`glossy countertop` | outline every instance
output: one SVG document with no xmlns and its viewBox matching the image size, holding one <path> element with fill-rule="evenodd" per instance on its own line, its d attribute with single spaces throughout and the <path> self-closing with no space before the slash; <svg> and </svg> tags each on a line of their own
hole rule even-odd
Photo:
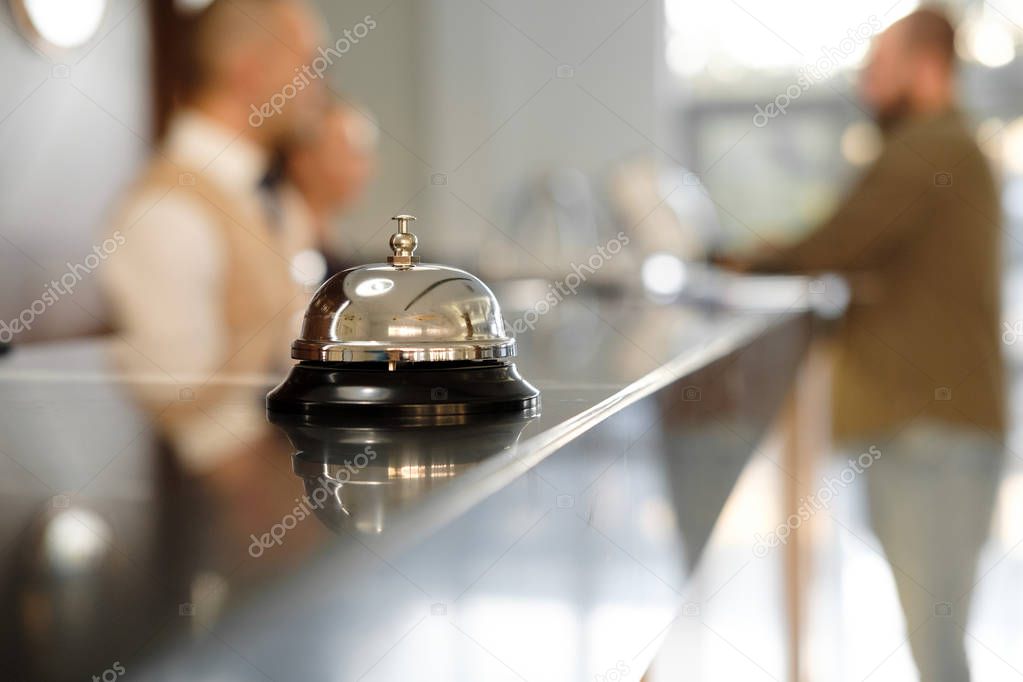
<svg viewBox="0 0 1023 682">
<path fill-rule="evenodd" d="M 196 473 L 180 466 L 126 387 L 155 379 L 110 370 L 104 339 L 19 347 L 0 359 L 0 486 L 3 497 L 4 658 L 15 679 L 87 679 L 121 665 L 129 678 L 152 680 L 504 680 L 638 679 L 668 628 L 686 606 L 686 584 L 740 473 L 777 412 L 807 345 L 811 323 L 805 282 L 780 283 L 769 305 L 744 300 L 740 284 L 727 288 L 729 306 L 704 300 L 658 304 L 635 296 L 569 298 L 531 321 L 519 338 L 518 370 L 542 391 L 541 413 L 428 425 L 399 424 L 387 419 L 312 426 L 295 423 L 266 425 L 266 438 L 239 441 L 239 451 L 215 470 Z M 496 288 L 508 320 L 525 312 L 530 293 L 520 285 Z M 280 377 L 239 377 L 256 402 Z"/>
</svg>

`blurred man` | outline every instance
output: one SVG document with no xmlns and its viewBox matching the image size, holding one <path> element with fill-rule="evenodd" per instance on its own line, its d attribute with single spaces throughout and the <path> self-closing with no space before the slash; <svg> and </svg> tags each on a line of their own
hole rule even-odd
<svg viewBox="0 0 1023 682">
<path fill-rule="evenodd" d="M 862 80 L 862 96 L 875 113 L 884 137 L 883 151 L 830 219 L 801 243 L 758 260 L 752 269 L 805 273 L 836 271 L 846 274 L 853 286 L 853 301 L 837 339 L 833 403 L 835 439 L 857 452 L 878 446 L 882 456 L 867 472 L 872 522 L 892 566 L 905 614 L 913 654 L 924 682 L 968 680 L 963 634 L 978 552 L 986 537 L 999 477 L 1005 421 L 999 334 L 1000 301 L 999 198 L 991 172 L 955 104 L 954 29 L 941 13 L 926 8 L 905 17 L 877 38 Z"/>
<path fill-rule="evenodd" d="M 349 207 L 364 194 L 367 185 L 374 172 L 377 131 L 375 124 L 364 114 L 349 106 L 334 105 L 329 110 L 322 125 L 318 128 L 319 135 L 300 142 L 288 150 L 285 169 L 287 177 L 302 196 L 311 215 L 315 231 L 321 240 L 330 241 L 329 223 L 338 212 Z"/>
<path fill-rule="evenodd" d="M 307 300 L 301 284 L 316 276 L 293 266 L 293 258 L 314 243 L 311 227 L 296 198 L 280 191 L 279 175 L 270 163 L 274 150 L 301 137 L 322 119 L 323 99 L 319 81 L 295 77 L 314 59 L 321 36 L 318 22 L 302 2 L 284 0 L 217 0 L 197 18 L 185 52 L 190 71 L 180 110 L 173 113 L 166 138 L 125 200 L 114 226 L 126 239 L 104 269 L 105 283 L 123 344 L 117 350 L 117 364 L 130 372 L 158 379 L 137 385 L 140 401 L 150 410 L 188 468 L 210 469 L 226 454 L 246 449 L 266 428 L 257 386 L 286 362 L 295 318 Z"/>
</svg>

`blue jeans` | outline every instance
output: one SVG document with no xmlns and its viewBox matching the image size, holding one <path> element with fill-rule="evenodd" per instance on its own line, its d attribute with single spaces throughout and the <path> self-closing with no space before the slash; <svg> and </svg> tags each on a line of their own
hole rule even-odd
<svg viewBox="0 0 1023 682">
<path fill-rule="evenodd" d="M 875 441 L 865 440 L 863 450 L 873 444 L 881 450 L 881 456 L 866 472 L 871 523 L 892 568 L 907 627 L 909 643 L 922 682 L 966 682 L 969 678 L 964 629 L 968 627 L 969 606 L 978 556 L 987 537 L 1004 458 L 1003 442 L 981 431 L 935 421 L 917 421 L 888 436 L 879 435 Z"/>
</svg>

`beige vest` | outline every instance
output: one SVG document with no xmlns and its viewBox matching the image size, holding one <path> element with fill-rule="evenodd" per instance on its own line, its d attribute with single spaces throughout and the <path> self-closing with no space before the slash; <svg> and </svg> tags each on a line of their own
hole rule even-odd
<svg viewBox="0 0 1023 682">
<path fill-rule="evenodd" d="M 185 388 L 186 396 L 168 405 L 166 399 L 156 401 L 145 391 L 140 391 L 141 401 L 171 441 L 177 440 L 175 430 L 223 427 L 218 416 L 244 404 L 253 415 L 252 406 L 258 403 L 258 390 L 252 380 L 270 373 L 281 375 L 289 357 L 290 344 L 296 331 L 296 322 L 309 297 L 291 275 L 291 258 L 282 236 L 271 230 L 260 206 L 249 207 L 234 199 L 198 172 L 190 172 L 158 158 L 150 166 L 134 190 L 139 193 L 186 192 L 207 208 L 216 223 L 226 260 L 222 267 L 223 279 L 221 309 L 227 338 L 226 351 L 220 365 L 206 382 Z"/>
</svg>

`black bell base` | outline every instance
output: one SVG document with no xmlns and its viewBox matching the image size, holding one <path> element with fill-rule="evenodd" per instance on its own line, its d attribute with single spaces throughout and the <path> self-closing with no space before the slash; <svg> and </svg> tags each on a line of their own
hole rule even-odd
<svg viewBox="0 0 1023 682">
<path fill-rule="evenodd" d="M 395 369 L 389 369 L 386 363 L 329 363 L 306 361 L 295 365 L 285 380 L 267 395 L 267 408 L 269 412 L 320 417 L 336 417 L 340 416 L 416 418 L 511 412 L 530 413 L 539 409 L 539 391 L 520 376 L 514 364 L 497 361 L 445 362 L 399 364 Z"/>
</svg>

